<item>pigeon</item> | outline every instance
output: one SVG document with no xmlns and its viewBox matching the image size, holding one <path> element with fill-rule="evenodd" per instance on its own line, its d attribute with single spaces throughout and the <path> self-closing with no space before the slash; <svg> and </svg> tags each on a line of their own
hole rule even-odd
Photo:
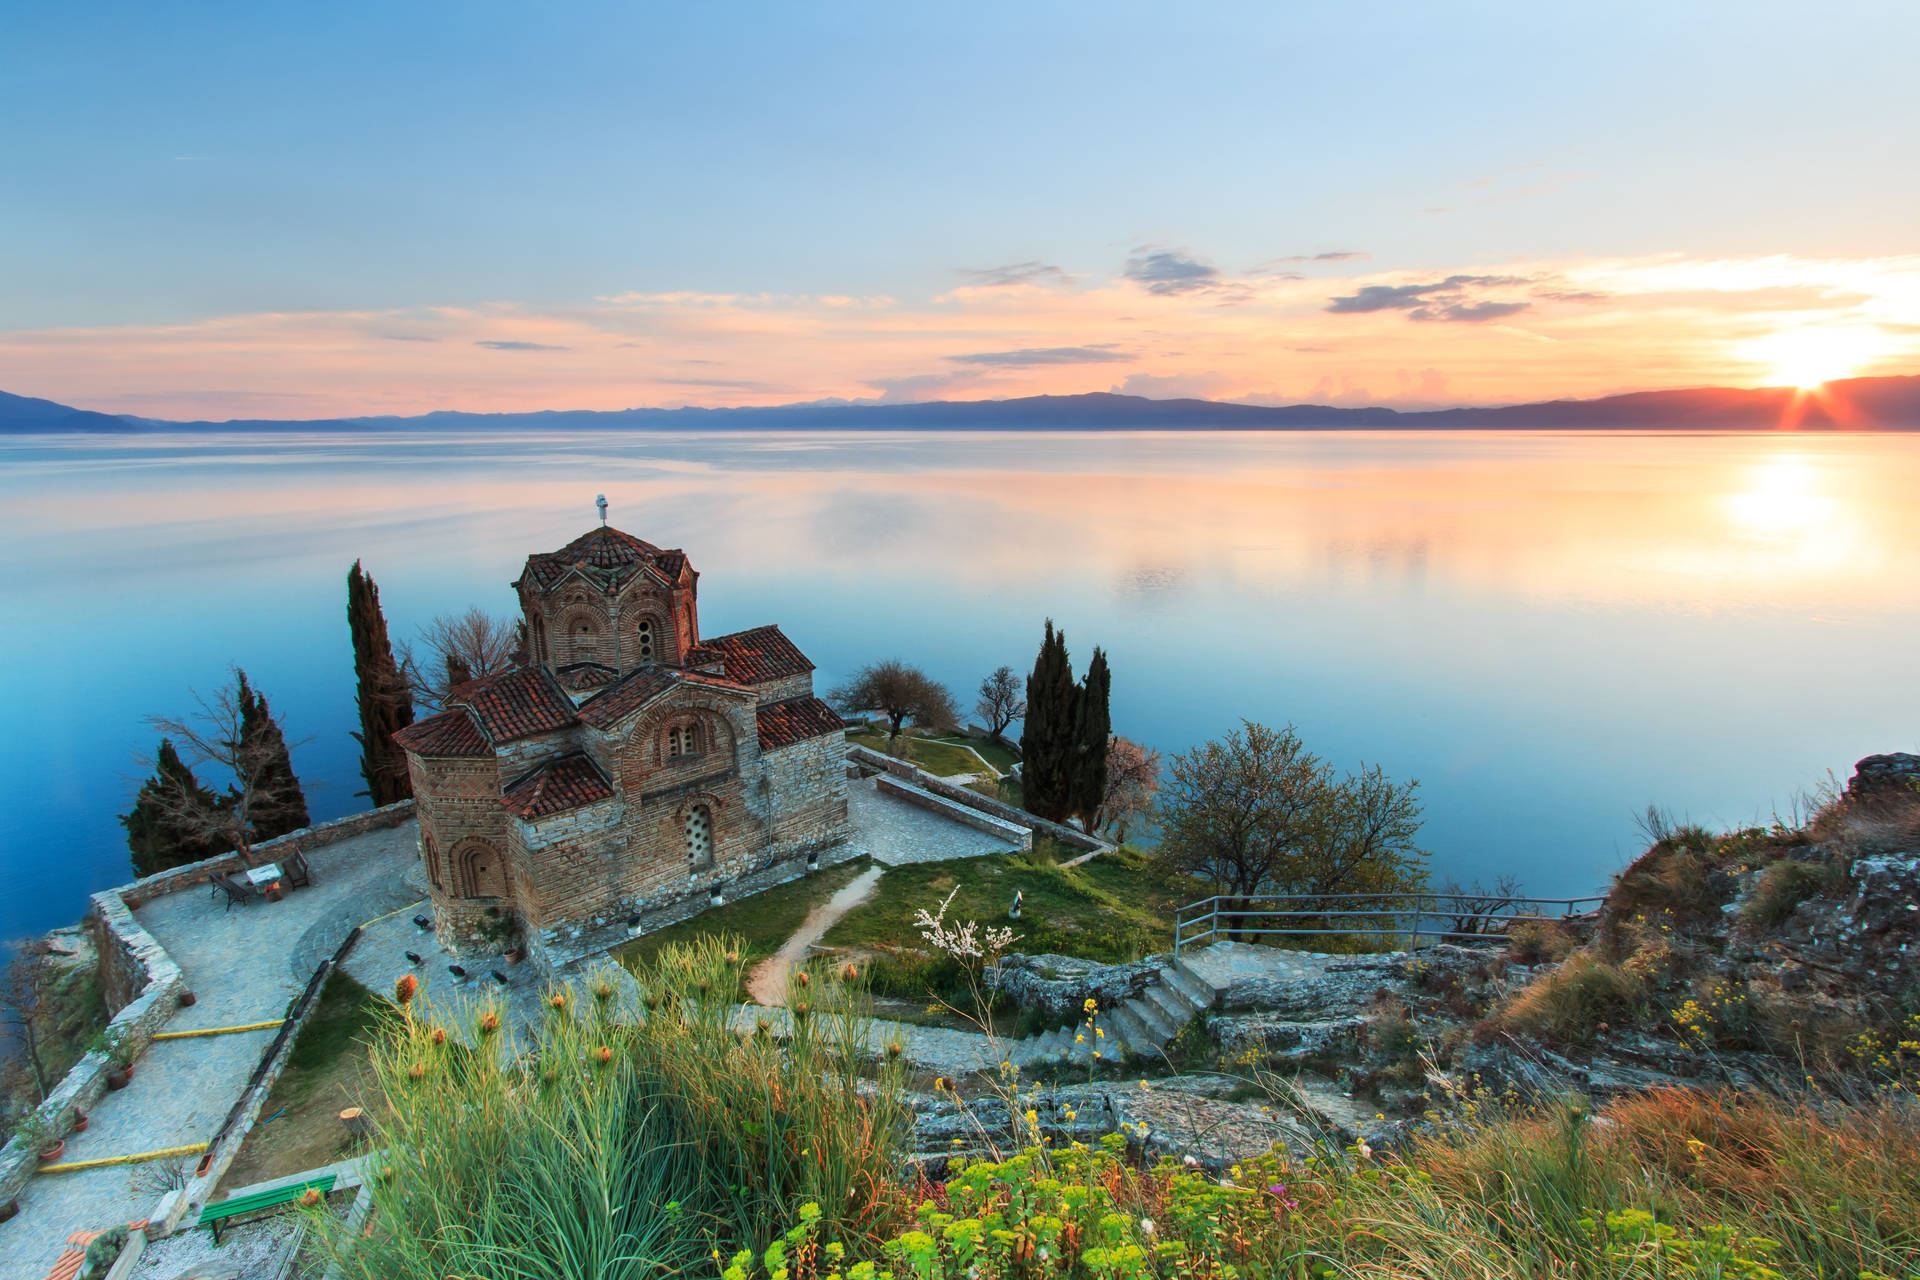
<svg viewBox="0 0 1920 1280">
<path fill-rule="evenodd" d="M 455 978 L 464 980 L 468 975 L 464 967 L 458 964 L 450 964 L 448 967 L 449 971 Z"/>
<path fill-rule="evenodd" d="M 419 927 L 424 930 L 431 928 L 432 922 L 429 917 L 422 915 L 414 915 L 411 920 Z"/>
<path fill-rule="evenodd" d="M 417 966 L 423 963 L 423 958 L 419 953 L 409 950 L 404 953 L 410 964 Z"/>
<path fill-rule="evenodd" d="M 495 981 L 501 985 L 508 985 L 509 981 L 508 977 L 499 970 L 495 969 L 491 971 L 491 975 Z"/>
</svg>

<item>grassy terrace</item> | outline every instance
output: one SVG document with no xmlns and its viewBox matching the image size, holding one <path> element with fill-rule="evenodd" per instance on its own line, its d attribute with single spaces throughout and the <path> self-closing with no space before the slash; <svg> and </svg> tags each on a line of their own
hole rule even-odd
<svg viewBox="0 0 1920 1280">
<path fill-rule="evenodd" d="M 1002 748 L 955 737 L 941 739 L 912 736 L 912 761 L 925 771 L 942 777 L 982 772 L 982 757 L 1003 773 L 1013 762 L 1013 756 Z M 887 742 L 885 733 L 871 730 L 849 731 L 848 742 L 885 753 Z"/>
<path fill-rule="evenodd" d="M 762 893 L 704 911 L 693 919 L 641 936 L 617 951 L 616 958 L 630 969 L 650 962 L 667 946 L 686 943 L 704 937 L 730 935 L 740 940 L 742 959 L 749 965 L 757 958 L 772 954 L 795 932 L 812 909 L 825 901 L 869 867 L 869 861 L 863 857 Z"/>
<path fill-rule="evenodd" d="M 1064 953 L 1105 962 L 1127 961 L 1171 947 L 1171 910 L 1192 895 L 1191 887 L 1170 883 L 1155 873 L 1143 857 L 1124 850 L 1073 868 L 1058 864 L 1050 842 L 1042 840 L 1033 854 L 1009 854 L 961 861 L 918 864 L 888 870 L 870 901 L 852 910 L 826 933 L 826 944 L 869 949 L 918 946 L 919 936 L 910 923 L 919 908 L 935 909 L 949 892 L 957 891 L 948 917 L 1003 924 L 1015 890 L 1023 893 L 1023 918 L 1010 924 L 1016 936 L 1014 951 Z"/>
</svg>

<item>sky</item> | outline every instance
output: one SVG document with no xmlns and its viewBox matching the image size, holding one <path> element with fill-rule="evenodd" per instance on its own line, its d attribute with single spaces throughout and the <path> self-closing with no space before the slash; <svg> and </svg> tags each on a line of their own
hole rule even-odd
<svg viewBox="0 0 1920 1280">
<path fill-rule="evenodd" d="M 331 4 L 18 4 L 0 44 L 0 389 L 110 412 L 206 419 L 996 397 L 1095 391 L 1277 403 L 1484 404 L 1701 384 L 1755 386 L 1920 370 L 1920 116 L 1911 97 L 1920 8 L 1910 3 L 1276 4 Z"/>
</svg>

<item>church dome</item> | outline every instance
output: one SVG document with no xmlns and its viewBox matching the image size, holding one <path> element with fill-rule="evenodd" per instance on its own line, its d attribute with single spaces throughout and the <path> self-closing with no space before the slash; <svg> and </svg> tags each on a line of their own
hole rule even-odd
<svg viewBox="0 0 1920 1280">
<path fill-rule="evenodd" d="M 685 553 L 676 549 L 664 549 L 619 530 L 602 525 L 554 552 L 529 556 L 525 574 L 540 591 L 549 590 L 572 572 L 581 572 L 606 587 L 616 588 L 644 569 L 650 567 L 669 583 L 676 582 L 687 565 Z"/>
</svg>

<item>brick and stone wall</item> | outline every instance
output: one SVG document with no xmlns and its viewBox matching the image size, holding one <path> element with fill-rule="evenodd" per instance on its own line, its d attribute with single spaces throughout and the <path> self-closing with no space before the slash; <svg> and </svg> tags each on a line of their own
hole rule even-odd
<svg viewBox="0 0 1920 1280">
<path fill-rule="evenodd" d="M 846 788 L 844 742 L 839 733 L 803 741 L 762 755 L 770 804 L 772 852 L 782 857 L 820 850 L 844 841 L 850 833 Z"/>
<path fill-rule="evenodd" d="M 251 847 L 256 863 L 272 862 L 285 853 L 305 852 L 370 831 L 398 826 L 414 816 L 415 804 L 411 799 L 301 829 Z M 216 874 L 237 874 L 246 868 L 236 852 L 228 852 L 203 861 L 160 872 L 124 885 L 113 891 L 132 910 L 166 894 L 209 883 Z"/>
</svg>

